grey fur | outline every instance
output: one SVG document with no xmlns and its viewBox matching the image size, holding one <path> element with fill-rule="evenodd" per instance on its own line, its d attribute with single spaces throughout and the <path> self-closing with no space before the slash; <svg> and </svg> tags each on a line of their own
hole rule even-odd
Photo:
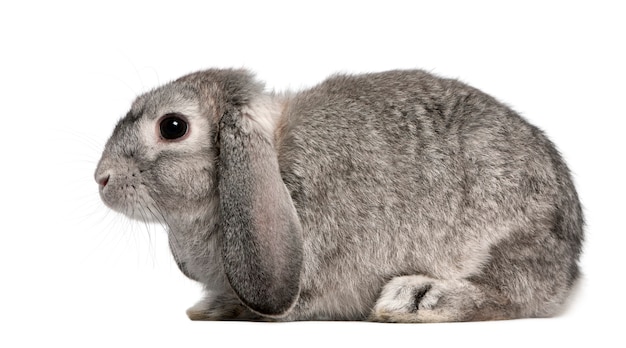
<svg viewBox="0 0 626 348">
<path fill-rule="evenodd" d="M 440 78 L 422 71 L 396 71 L 359 75 L 337 75 L 308 90 L 282 95 L 264 92 L 262 85 L 246 70 L 209 70 L 190 74 L 139 97 L 115 129 L 96 171 L 102 198 L 110 207 L 134 218 L 157 221 L 167 225 L 172 253 L 183 273 L 205 285 L 206 297 L 187 312 L 195 320 L 245 319 L 276 320 L 364 320 L 402 322 L 470 321 L 550 316 L 556 314 L 578 276 L 578 263 L 583 237 L 583 219 L 579 201 L 568 170 L 554 146 L 541 131 L 490 96 L 455 80 Z M 189 117 L 190 137 L 171 143 L 158 138 L 158 118 L 171 111 Z"/>
</svg>

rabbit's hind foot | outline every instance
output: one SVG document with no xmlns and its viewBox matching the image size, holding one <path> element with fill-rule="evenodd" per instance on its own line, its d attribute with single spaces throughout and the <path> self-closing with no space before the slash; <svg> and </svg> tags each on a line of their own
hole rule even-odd
<svg viewBox="0 0 626 348">
<path fill-rule="evenodd" d="M 486 320 L 510 319 L 516 316 L 507 305 L 508 301 L 502 299 L 497 296 L 490 296 L 479 286 L 467 280 L 462 279 L 452 280 L 439 280 L 420 275 L 394 277 L 383 289 L 368 320 L 382 322 L 448 322 Z"/>
</svg>

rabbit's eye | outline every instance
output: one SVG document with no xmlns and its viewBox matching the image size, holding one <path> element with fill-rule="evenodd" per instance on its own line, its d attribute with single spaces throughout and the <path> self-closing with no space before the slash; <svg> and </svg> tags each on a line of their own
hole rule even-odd
<svg viewBox="0 0 626 348">
<path fill-rule="evenodd" d="M 179 115 L 175 114 L 166 114 L 162 119 L 159 126 L 160 132 L 161 137 L 167 140 L 173 140 L 178 139 L 186 135 L 188 130 L 188 125 L 186 121 Z"/>
</svg>

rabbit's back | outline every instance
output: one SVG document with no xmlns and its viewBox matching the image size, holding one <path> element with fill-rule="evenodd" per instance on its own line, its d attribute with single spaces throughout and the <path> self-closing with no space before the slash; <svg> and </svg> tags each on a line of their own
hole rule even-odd
<svg viewBox="0 0 626 348">
<path fill-rule="evenodd" d="M 530 125 L 510 109 L 480 91 L 455 80 L 442 79 L 421 71 L 394 71 L 356 76 L 337 75 L 309 90 L 298 93 L 290 98 L 286 110 L 286 122 L 277 146 L 282 177 L 291 195 L 303 227 L 304 256 L 300 308 L 302 313 L 327 313 L 348 318 L 367 315 L 385 282 L 396 275 L 421 274 L 437 278 L 464 278 L 480 273 L 490 258 L 492 249 L 520 234 L 540 239 L 549 238 L 560 206 L 570 204 L 569 211 L 581 215 L 577 199 L 565 202 L 560 198 L 566 189 L 575 195 L 568 172 L 553 146 L 538 129 Z M 569 252 L 578 253 L 581 231 L 565 231 L 574 247 Z"/>
</svg>

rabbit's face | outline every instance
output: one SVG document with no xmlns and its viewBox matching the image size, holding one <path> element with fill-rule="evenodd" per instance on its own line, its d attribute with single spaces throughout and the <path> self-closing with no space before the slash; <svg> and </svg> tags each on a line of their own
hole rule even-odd
<svg viewBox="0 0 626 348">
<path fill-rule="evenodd" d="M 141 96 L 135 101 L 127 115 L 119 121 L 105 148 L 95 174 L 99 187 L 100 196 L 107 206 L 132 218 L 147 221 L 158 221 L 168 223 L 170 219 L 183 216 L 190 218 L 206 214 L 207 205 L 207 201 L 212 200 L 215 177 L 214 163 L 215 155 L 215 148 L 212 144 L 210 119 L 207 105 L 199 102 L 198 92 L 189 86 L 181 83 L 172 83 Z"/>
</svg>

